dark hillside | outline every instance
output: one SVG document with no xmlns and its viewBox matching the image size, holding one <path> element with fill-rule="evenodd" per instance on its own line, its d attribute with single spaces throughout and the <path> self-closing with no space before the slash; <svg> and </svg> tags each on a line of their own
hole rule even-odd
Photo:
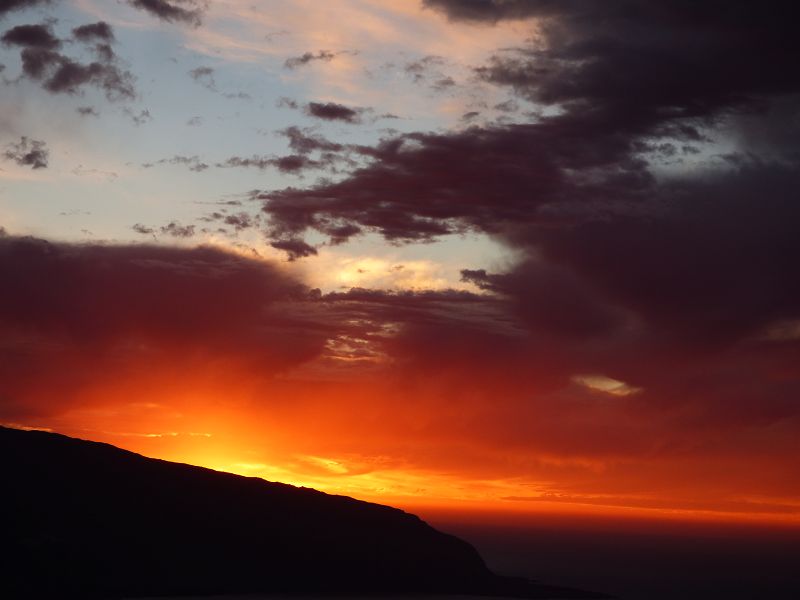
<svg viewBox="0 0 800 600">
<path fill-rule="evenodd" d="M 2 566 L 2 585 L 14 596 L 112 596 L 262 592 L 374 593 L 391 592 L 439 592 L 522 595 L 536 597 L 569 593 L 491 574 L 473 547 L 458 538 L 439 532 L 416 517 L 393 508 L 311 490 L 174 463 L 151 459 L 107 445 L 48 433 L 0 428 L 0 462 L 4 483 L 2 503 L 4 545 L 9 554 Z"/>
</svg>

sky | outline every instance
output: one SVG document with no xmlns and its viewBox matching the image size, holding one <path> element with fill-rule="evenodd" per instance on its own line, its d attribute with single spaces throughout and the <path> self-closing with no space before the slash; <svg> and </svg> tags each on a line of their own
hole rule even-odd
<svg viewBox="0 0 800 600">
<path fill-rule="evenodd" d="M 789 2 L 586 0 L 262 0 L 0 0 L 0 423 L 103 441 L 152 456 L 398 505 L 527 514 L 636 515 L 663 519 L 744 521 L 796 527 L 800 520 L 800 289 L 797 273 L 800 175 L 800 48 Z"/>
</svg>

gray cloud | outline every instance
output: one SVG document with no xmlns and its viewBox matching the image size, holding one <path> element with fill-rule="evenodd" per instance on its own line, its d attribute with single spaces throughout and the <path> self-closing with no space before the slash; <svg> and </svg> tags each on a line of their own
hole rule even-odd
<svg viewBox="0 0 800 600">
<path fill-rule="evenodd" d="M 78 27 L 72 30 L 76 40 L 85 44 L 96 42 L 91 47 L 98 60 L 87 63 L 80 62 L 60 52 L 63 43 L 52 33 L 50 25 L 20 25 L 6 31 L 2 37 L 3 44 L 20 47 L 20 57 L 23 75 L 42 84 L 44 89 L 55 94 L 79 94 L 86 85 L 102 89 L 109 100 L 128 100 L 135 97 L 134 76 L 119 66 L 111 44 L 114 40 L 113 29 L 103 21 Z"/>
<path fill-rule="evenodd" d="M 49 152 L 44 141 L 30 139 L 24 136 L 18 142 L 7 145 L 4 154 L 5 160 L 11 160 L 21 166 L 29 166 L 34 170 L 48 167 L 49 156 Z"/>
<path fill-rule="evenodd" d="M 359 123 L 364 109 L 356 108 L 351 108 L 341 104 L 330 102 L 325 103 L 313 102 L 309 102 L 304 109 L 307 115 L 320 119 L 330 121 L 340 121 L 353 124 Z"/>
<path fill-rule="evenodd" d="M 6 31 L 0 39 L 6 46 L 20 46 L 26 48 L 39 48 L 47 50 L 55 50 L 61 46 L 61 41 L 53 35 L 51 28 L 47 25 L 18 25 Z"/>
<path fill-rule="evenodd" d="M 166 22 L 177 22 L 195 26 L 199 26 L 202 22 L 203 15 L 207 7 L 207 3 L 203 0 L 127 0 L 129 4 L 146 12 Z"/>
<path fill-rule="evenodd" d="M 53 0 L 0 0 L 0 18 L 13 11 L 29 8 L 39 5 L 51 3 Z"/>
<path fill-rule="evenodd" d="M 335 58 L 336 54 L 326 50 L 320 50 L 315 54 L 311 52 L 306 52 L 300 56 L 292 57 L 286 60 L 284 64 L 284 68 L 291 69 L 296 69 L 315 61 L 329 62 Z"/>
</svg>

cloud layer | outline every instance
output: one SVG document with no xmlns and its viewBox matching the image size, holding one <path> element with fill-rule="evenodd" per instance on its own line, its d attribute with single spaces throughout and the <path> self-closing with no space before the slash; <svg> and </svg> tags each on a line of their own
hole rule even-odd
<svg viewBox="0 0 800 600">
<path fill-rule="evenodd" d="M 424 52 L 404 54 L 386 69 L 427 98 L 443 99 L 450 121 L 430 119 L 430 131 L 396 120 L 400 131 L 371 129 L 383 108 L 336 69 L 354 69 L 350 48 L 316 34 L 287 49 L 269 46 L 276 76 L 291 82 L 277 106 L 294 109 L 258 126 L 276 128 L 282 155 L 258 129 L 259 146 L 199 146 L 206 128 L 229 126 L 213 109 L 227 97 L 216 85 L 226 61 L 201 56 L 175 67 L 182 81 L 209 100 L 179 146 L 147 146 L 165 157 L 141 166 L 176 165 L 220 195 L 227 176 L 263 175 L 264 185 L 236 197 L 207 197 L 199 185 L 179 194 L 171 214 L 161 202 L 151 215 L 125 217 L 127 232 L 149 244 L 69 244 L 8 235 L 0 228 L 0 418 L 10 422 L 90 423 L 93 430 L 134 434 L 213 431 L 213 435 L 244 431 L 236 464 L 265 453 L 276 465 L 347 482 L 383 470 L 408 477 L 405 487 L 452 477 L 448 487 L 470 496 L 619 506 L 774 512 L 798 518 L 800 284 L 794 273 L 800 252 L 800 47 L 787 1 L 757 7 L 752 2 L 424 0 L 419 14 L 402 3 L 383 3 L 409 30 L 426 18 L 438 28 L 458 30 L 451 56 L 430 42 Z M 51 21 L 10 25 L 1 33 L 4 48 L 19 54 L 22 75 L 53 94 L 77 95 L 95 87 L 111 99 L 131 100 L 137 93 L 116 52 L 123 39 L 105 21 L 78 24 L 70 33 Z M 384 266 L 402 262 L 386 258 L 392 250 L 441 256 L 447 252 L 435 243 L 478 239 L 450 280 L 465 289 L 340 289 L 330 294 L 312 288 L 299 274 L 346 252 L 379 250 Z M 48 165 L 47 144 L 17 132 L 3 142 L 3 157 L 27 178 Z M 197 2 L 129 2 L 165 21 L 198 24 L 203 6 Z M 475 48 L 507 26 L 531 31 L 527 42 L 495 46 L 486 54 Z M 471 265 L 490 239 L 505 252 L 504 259 Z M 178 28 L 188 48 L 217 34 L 201 28 Z M 283 252 L 292 264 L 255 259 L 250 243 L 261 235 L 261 253 Z M 192 243 L 221 236 L 249 255 Z M 274 100 L 243 103 L 242 115 L 275 106 Z M 212 204 L 192 220 L 189 201 Z M 0 15 L 36 2 L 4 3 Z M 314 74 L 324 71 L 329 87 L 315 88 Z M 77 108 L 81 115 L 103 118 L 91 105 Z M 150 111 L 119 113 L 143 123 Z M 388 34 L 367 18 L 374 39 Z M 251 51 L 225 37 L 228 51 Z M 257 14 L 237 4 L 239 19 Z"/>
<path fill-rule="evenodd" d="M 537 376 L 531 388 L 552 391 L 602 375 L 638 390 L 606 424 L 619 442 L 595 434 L 584 438 L 568 419 L 556 427 L 563 433 L 524 430 L 564 451 L 581 453 L 579 439 L 588 439 L 595 452 L 660 453 L 673 444 L 701 444 L 702 431 L 726 432 L 722 447 L 738 437 L 761 438 L 769 430 L 793 431 L 798 421 L 797 405 L 790 400 L 800 391 L 800 379 L 786 371 L 800 338 L 770 334 L 800 321 L 800 290 L 792 273 L 800 250 L 793 224 L 797 222 L 799 81 L 793 70 L 800 48 L 788 19 L 789 3 L 766 7 L 726 3 L 634 2 L 426 2 L 454 19 L 492 24 L 503 19 L 536 18 L 541 35 L 531 46 L 505 49 L 475 69 L 475 77 L 543 108 L 527 123 L 474 127 L 459 132 L 406 134 L 387 139 L 367 152 L 373 161 L 339 181 L 262 193 L 273 237 L 295 239 L 312 230 L 338 242 L 372 232 L 393 243 L 425 242 L 464 232 L 481 232 L 501 241 L 523 258 L 505 274 L 465 269 L 463 279 L 507 301 L 512 314 L 526 326 L 525 341 L 511 354 Z M 645 417 L 640 423 L 663 447 L 620 429 L 620 423 Z M 603 421 L 618 410 L 594 406 L 585 409 Z M 554 407 L 535 403 L 540 412 L 565 415 Z M 718 150 L 721 140 L 737 140 L 732 149 Z M 440 337 L 425 338 L 434 348 Z"/>
</svg>

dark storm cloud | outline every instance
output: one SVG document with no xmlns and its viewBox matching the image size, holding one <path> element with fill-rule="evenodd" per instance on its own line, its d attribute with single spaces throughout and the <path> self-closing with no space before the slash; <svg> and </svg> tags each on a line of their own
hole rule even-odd
<svg viewBox="0 0 800 600">
<path fill-rule="evenodd" d="M 734 3 L 716 1 L 692 3 L 675 0 L 664 0 L 647 3 L 616 0 L 603 3 L 584 2 L 432 2 L 455 16 L 484 12 L 489 19 L 524 15 L 545 16 L 542 46 L 499 54 L 478 73 L 488 81 L 509 86 L 527 98 L 548 103 L 582 103 L 585 108 L 607 110 L 610 118 L 622 117 L 616 111 L 628 110 L 628 125 L 641 127 L 675 119 L 710 116 L 721 108 L 750 108 L 762 95 L 798 92 L 800 83 L 790 70 L 800 54 L 790 19 L 795 4 L 785 1 L 756 6 L 744 2 Z"/>
<path fill-rule="evenodd" d="M 797 335 L 778 342 L 767 333 L 800 321 L 800 294 L 794 256 L 800 256 L 799 203 L 800 79 L 795 74 L 800 48 L 785 1 L 768 6 L 747 3 L 629 2 L 427 2 L 454 17 L 491 22 L 503 18 L 540 17 L 541 38 L 535 46 L 506 50 L 475 71 L 480 78 L 527 100 L 559 109 L 539 114 L 529 123 L 471 128 L 460 132 L 404 134 L 358 152 L 370 162 L 339 181 L 261 193 L 272 238 L 300 240 L 307 231 L 323 232 L 336 244 L 368 231 L 395 243 L 430 241 L 444 235 L 473 231 L 487 234 L 513 248 L 521 259 L 504 274 L 465 269 L 464 279 L 501 299 L 528 332 L 515 360 L 537 365 L 536 376 L 556 389 L 566 389 L 575 373 L 602 373 L 645 390 L 637 397 L 644 411 L 691 405 L 698 423 L 774 422 L 798 413 L 787 399 L 799 389 L 800 380 L 784 371 L 798 343 Z M 664 161 L 706 155 L 688 168 L 660 174 L 656 167 Z M 724 139 L 737 142 L 721 156 L 715 145 Z M 733 407 L 729 416 L 714 416 L 728 399 Z M 512 103 L 497 110 L 516 110 Z"/>
<path fill-rule="evenodd" d="M 278 157 L 263 157 L 259 156 L 245 157 L 230 157 L 225 162 L 216 164 L 217 167 L 233 167 L 256 168 L 261 169 L 274 168 L 284 173 L 299 174 L 306 170 L 326 168 L 327 164 L 320 161 L 314 160 L 303 154 L 297 154 Z"/>
<path fill-rule="evenodd" d="M 333 142 L 315 133 L 312 129 L 304 128 L 302 129 L 296 126 L 291 126 L 287 128 L 279 131 L 277 133 L 289 139 L 289 147 L 299 154 L 308 154 L 315 151 L 332 152 L 339 152 L 345 149 L 343 145 Z"/>
<path fill-rule="evenodd" d="M 471 282 L 481 289 L 511 299 L 515 313 L 533 330 L 540 334 L 571 339 L 583 339 L 598 338 L 613 332 L 624 324 L 623 314 L 618 314 L 610 303 L 604 303 L 591 287 L 572 271 L 552 264 L 531 261 L 516 267 L 511 273 L 497 274 L 487 274 L 485 270 L 462 270 L 462 280 Z"/>
<path fill-rule="evenodd" d="M 116 56 L 114 51 L 112 47 L 109 43 L 96 43 L 92 49 L 98 59 L 99 60 L 107 63 L 111 63 L 115 60 Z"/>
<path fill-rule="evenodd" d="M 304 109 L 307 115 L 324 120 L 333 121 L 340 121 L 355 124 L 360 122 L 363 109 L 354 109 L 341 104 L 330 102 L 325 103 L 313 102 L 309 102 Z"/>
<path fill-rule="evenodd" d="M 358 164 L 356 159 L 363 153 L 364 147 L 357 145 L 336 143 L 317 133 L 314 128 L 302 128 L 295 126 L 290 126 L 275 133 L 287 138 L 289 147 L 295 154 L 272 159 L 264 166 L 274 166 L 283 172 L 300 174 L 307 170 L 327 170 L 334 173 L 338 173 L 342 167 L 351 168 Z M 309 157 L 316 152 L 316 158 Z M 366 150 L 371 153 L 371 148 Z"/>
<path fill-rule="evenodd" d="M 201 24 L 203 15 L 207 7 L 207 2 L 200 0 L 128 0 L 129 4 L 167 22 L 177 22 L 197 26 Z"/>
<path fill-rule="evenodd" d="M 379 232 L 388 239 L 399 241 L 425 240 L 470 229 L 494 233 L 523 222 L 539 222 L 567 218 L 545 212 L 546 205 L 555 205 L 563 211 L 589 197 L 596 202 L 618 202 L 649 186 L 651 179 L 641 161 L 632 158 L 633 142 L 626 137 L 607 131 L 603 123 L 555 119 L 543 124 L 485 129 L 477 128 L 454 134 L 408 134 L 359 151 L 375 161 L 343 181 L 307 189 L 292 188 L 265 194 L 265 211 L 273 219 L 276 230 L 300 234 L 305 229 L 318 227 L 323 231 L 327 222 L 345 220 Z M 591 168 L 594 177 L 581 182 L 568 183 L 565 172 Z"/>
<path fill-rule="evenodd" d="M 286 173 L 299 173 L 305 170 L 312 169 L 318 169 L 323 167 L 325 163 L 311 159 L 304 155 L 298 154 L 296 155 L 289 155 L 278 157 L 272 160 L 272 165 L 280 171 Z"/>
<path fill-rule="evenodd" d="M 115 41 L 113 30 L 109 24 L 103 21 L 100 21 L 92 24 L 88 24 L 77 27 L 72 30 L 73 36 L 76 39 L 83 42 L 91 42 L 98 41 L 110 43 Z"/>
<path fill-rule="evenodd" d="M 548 0 L 505 0 L 501 1 L 491 0 L 421 0 L 424 6 L 442 11 L 451 18 L 465 20 L 493 22 L 503 19 L 517 19 L 535 16 L 547 16 L 558 11 L 559 3 Z M 579 7 L 591 6 L 591 2 L 584 0 L 568 0 L 560 4 L 569 6 L 575 10 Z"/>
<path fill-rule="evenodd" d="M 716 243 L 734 247 L 738 236 L 744 236 L 762 204 L 757 181 L 770 193 L 774 211 L 754 222 L 766 232 L 794 219 L 793 205 L 782 197 L 799 189 L 789 167 L 768 163 L 776 155 L 788 161 L 793 136 L 787 135 L 756 159 L 741 153 L 738 165 L 705 175 L 676 175 L 671 183 L 657 181 L 645 156 L 709 140 L 716 128 L 735 126 L 736 120 L 747 114 L 751 131 L 779 115 L 797 115 L 800 83 L 793 70 L 800 45 L 785 17 L 786 2 L 770 8 L 726 3 L 703 4 L 665 1 L 649 3 L 529 2 L 430 2 L 455 17 L 490 20 L 544 15 L 542 47 L 506 52 L 478 72 L 485 80 L 509 87 L 528 99 L 560 105 L 562 112 L 530 124 L 471 129 L 451 134 L 407 134 L 372 149 L 373 162 L 342 181 L 305 189 L 290 189 L 265 194 L 265 210 L 277 235 L 300 235 L 309 228 L 324 232 L 333 225 L 349 224 L 378 232 L 392 241 L 428 240 L 444 234 L 473 230 L 501 236 L 506 242 L 532 252 L 553 252 L 553 260 L 569 261 L 567 268 L 577 269 L 577 255 L 564 255 L 562 247 L 575 231 L 615 231 L 601 242 L 607 244 L 652 230 L 668 250 L 633 253 L 628 261 L 606 258 L 620 273 L 614 280 L 643 281 L 633 272 L 648 255 L 661 266 L 657 278 L 679 291 L 683 273 L 697 287 L 704 274 L 690 275 L 703 264 L 712 272 L 710 261 Z M 789 291 L 776 281 L 768 284 L 774 303 Z M 684 244 L 667 245 L 665 231 L 683 232 Z M 684 257 L 687 246 L 696 252 L 693 270 Z M 718 214 L 740 225 L 720 229 Z M 784 129 L 797 130 L 797 119 L 785 117 Z M 795 250 L 791 237 L 780 234 L 781 243 Z M 747 31 L 746 54 L 736 54 Z M 775 102 L 784 102 L 782 113 L 771 109 Z"/>
<path fill-rule="evenodd" d="M 8 30 L 4 33 L 0 39 L 4 44 L 9 46 L 14 45 L 29 48 L 40 48 L 48 50 L 55 50 L 61 46 L 61 41 L 54 36 L 49 26 L 45 25 L 20 25 Z"/>
<path fill-rule="evenodd" d="M 10 413 L 58 412 L 77 390 L 110 372 L 117 376 L 140 377 L 143 369 L 157 368 L 162 359 L 174 360 L 176 364 L 194 354 L 208 350 L 258 364 L 258 368 L 274 371 L 314 356 L 321 350 L 325 338 L 302 330 L 286 333 L 285 322 L 273 308 L 278 302 L 305 298 L 308 290 L 270 264 L 207 248 L 183 249 L 142 245 L 116 246 L 54 244 L 36 238 L 0 237 L 0 279 L 8 293 L 0 293 L 0 411 L 6 419 Z"/>
<path fill-rule="evenodd" d="M 513 316 L 508 314 L 508 307 L 504 300 L 455 290 L 427 291 L 389 291 L 354 288 L 347 291 L 326 294 L 320 297 L 322 306 L 329 311 L 327 318 L 341 324 L 335 335 L 355 342 L 354 347 L 364 345 L 372 351 L 390 358 L 393 362 L 386 376 L 412 397 L 418 392 L 424 396 L 431 386 L 445 385 L 456 398 L 463 394 L 491 395 L 494 404 L 500 396 L 511 405 L 516 404 L 516 390 L 508 397 L 496 382 L 507 379 L 503 372 L 516 374 L 508 390 L 528 387 L 539 374 L 530 376 L 531 368 L 524 369 L 519 366 L 527 360 L 525 331 Z M 495 381 L 494 387 L 485 385 L 490 381 Z"/>
<path fill-rule="evenodd" d="M 800 186 L 794 167 L 751 164 L 712 176 L 658 186 L 637 161 L 625 167 L 608 145 L 583 155 L 589 146 L 560 157 L 557 135 L 541 154 L 520 153 L 525 137 L 516 129 L 496 131 L 485 137 L 473 132 L 424 140 L 425 145 L 410 151 L 385 150 L 376 164 L 357 172 L 351 179 L 309 190 L 287 190 L 267 197 L 265 211 L 271 219 L 273 236 L 298 235 L 308 227 L 326 233 L 343 224 L 376 231 L 394 242 L 422 240 L 467 229 L 502 235 L 509 244 L 544 256 L 553 268 L 518 267 L 513 273 L 520 302 L 537 307 L 533 294 L 545 289 L 555 295 L 553 302 L 565 312 L 571 308 L 564 298 L 572 295 L 575 309 L 540 324 L 574 321 L 576 329 L 601 330 L 617 311 L 627 311 L 644 317 L 650 326 L 671 334 L 711 340 L 747 336 L 776 320 L 800 318 L 800 300 L 790 257 L 800 254 L 800 244 L 792 230 L 800 215 L 792 199 Z M 580 168 L 591 169 L 597 181 L 571 182 L 563 172 Z M 474 273 L 471 279 L 493 289 L 500 289 L 499 279 L 479 279 Z M 529 134 L 542 132 L 534 125 Z M 460 162 L 452 162 L 456 149 Z"/>
<path fill-rule="evenodd" d="M 460 331 L 465 340 L 503 317 L 492 308 L 498 301 L 460 292 L 395 293 L 360 290 L 323 296 L 282 272 L 273 264 L 205 247 L 187 248 L 141 245 L 122 246 L 50 243 L 40 239 L 3 236 L 0 240 L 0 278 L 7 292 L 0 296 L 0 417 L 58 413 L 83 388 L 106 378 L 135 384 L 147 373 L 160 370 L 170 379 L 189 361 L 189 377 L 197 376 L 195 359 L 220 360 L 226 365 L 246 363 L 259 378 L 322 356 L 333 342 L 345 340 L 376 353 L 391 350 L 385 329 L 386 324 L 418 331 L 396 347 L 411 346 L 424 329 Z M 302 254 L 314 253 L 310 246 L 286 240 L 280 248 Z M 340 357 L 356 358 L 358 353 L 341 345 L 335 351 Z M 152 235 L 153 229 L 138 225 L 143 234 Z"/>
<path fill-rule="evenodd" d="M 750 165 L 736 172 L 678 184 L 670 189 L 659 189 L 646 179 L 640 193 L 653 196 L 655 212 L 619 214 L 610 208 L 593 213 L 552 203 L 541 210 L 530 200 L 511 203 L 500 188 L 495 190 L 497 203 L 490 206 L 480 203 L 491 190 L 478 187 L 482 175 L 502 182 L 501 173 L 490 175 L 486 168 L 448 191 L 462 200 L 457 209 L 441 203 L 449 196 L 421 171 L 411 187 L 403 177 L 381 176 L 374 184 L 361 180 L 362 187 L 346 185 L 327 186 L 317 195 L 278 197 L 267 202 L 267 214 L 282 223 L 276 235 L 289 235 L 309 226 L 333 236 L 333 229 L 347 223 L 355 234 L 364 228 L 375 229 L 389 239 L 411 241 L 458 230 L 463 225 L 490 233 L 504 232 L 509 244 L 542 255 L 544 262 L 522 264 L 507 275 L 490 276 L 473 271 L 466 276 L 486 289 L 509 295 L 530 311 L 525 319 L 537 331 L 560 329 L 565 335 L 613 333 L 613 328 L 626 326 L 624 315 L 636 315 L 651 334 L 684 340 L 683 344 L 696 347 L 747 338 L 774 322 L 800 318 L 800 289 L 792 276 L 794 256 L 800 254 L 800 243 L 792 230 L 800 215 L 793 198 L 800 181 L 792 167 Z M 575 196 L 608 194 L 610 201 L 631 193 L 623 176 L 617 186 L 570 190 Z M 382 204 L 365 207 L 359 195 L 381 198 Z M 538 176 L 535 171 L 525 186 L 531 191 Z M 391 163 L 385 168 L 398 173 L 406 173 L 404 164 L 392 170 Z M 437 169 L 435 160 L 430 167 L 432 175 Z M 419 167 L 428 160 L 410 163 Z"/>
<path fill-rule="evenodd" d="M 14 143 L 7 145 L 4 154 L 5 160 L 11 160 L 21 166 L 29 166 L 33 169 L 40 169 L 48 167 L 49 156 L 49 152 L 44 141 L 29 139 L 23 135 L 18 143 Z"/>
<path fill-rule="evenodd" d="M 660 0 L 644 3 L 633 0 L 608 0 L 599 3 L 592 0 L 568 0 L 557 2 L 546 0 L 422 0 L 423 6 L 440 11 L 452 19 L 478 22 L 493 23 L 502 20 L 537 18 L 558 20 L 573 19 L 589 27 L 598 24 L 594 20 L 600 18 L 608 20 L 621 18 L 635 20 L 664 18 L 664 25 L 675 26 L 707 25 L 712 21 L 721 22 L 731 20 L 745 22 L 753 9 L 744 2 L 733 3 L 722 0 L 710 0 L 703 2 L 688 2 L 681 0 Z M 772 3 L 771 7 L 778 11 L 789 10 L 793 3 L 784 0 Z"/>
<path fill-rule="evenodd" d="M 51 0 L 0 0 L 0 19 L 7 13 L 17 10 L 21 10 L 39 5 L 51 3 Z"/>
<path fill-rule="evenodd" d="M 800 284 L 788 274 L 795 268 L 791 257 L 800 252 L 800 243 L 791 226 L 800 218 L 800 207 L 795 200 L 800 181 L 796 166 L 748 164 L 732 172 L 695 181 L 677 182 L 657 192 L 667 198 L 657 218 L 649 215 L 590 220 L 559 232 L 540 230 L 525 236 L 521 243 L 531 243 L 555 264 L 566 264 L 614 301 L 644 316 L 653 327 L 687 338 L 693 345 L 733 341 L 754 335 L 770 323 L 800 317 Z"/>
<path fill-rule="evenodd" d="M 76 40 L 86 43 L 96 42 L 92 48 L 98 60 L 87 63 L 79 62 L 59 51 L 62 45 L 61 41 L 53 35 L 49 25 L 23 25 L 12 28 L 4 33 L 2 38 L 3 44 L 21 46 L 20 57 L 23 75 L 40 82 L 46 91 L 53 93 L 79 94 L 86 85 L 102 89 L 109 100 L 125 100 L 135 98 L 134 79 L 131 73 L 120 68 L 117 63 L 116 56 L 110 43 L 114 41 L 113 31 L 109 25 L 102 22 L 77 27 L 73 31 Z"/>
<path fill-rule="evenodd" d="M 43 84 L 45 89 L 53 93 L 60 93 L 77 94 L 84 85 L 92 85 L 103 90 L 109 100 L 130 99 L 135 97 L 132 75 L 126 71 L 121 71 L 116 65 L 98 62 L 82 64 L 63 56 L 55 56 L 51 54 L 35 53 L 27 49 L 23 54 L 23 67 L 27 75 L 35 79 L 44 78 Z"/>
<path fill-rule="evenodd" d="M 167 22 L 179 22 L 197 26 L 201 24 L 203 14 L 207 7 L 207 1 L 203 0 L 126 0 L 130 5 L 149 13 Z M 25 9 L 39 5 L 50 4 L 53 0 L 0 0 L 0 18 L 12 11 Z"/>
<path fill-rule="evenodd" d="M 330 51 L 320 50 L 315 54 L 311 52 L 306 52 L 299 56 L 291 57 L 285 61 L 284 68 L 291 69 L 295 69 L 307 65 L 312 62 L 315 61 L 329 62 L 334 59 L 336 55 Z"/>
<path fill-rule="evenodd" d="M 300 258 L 315 255 L 317 255 L 317 249 L 300 239 L 294 239 L 284 239 L 271 242 L 271 246 L 276 249 L 286 252 L 290 261 Z"/>
</svg>

